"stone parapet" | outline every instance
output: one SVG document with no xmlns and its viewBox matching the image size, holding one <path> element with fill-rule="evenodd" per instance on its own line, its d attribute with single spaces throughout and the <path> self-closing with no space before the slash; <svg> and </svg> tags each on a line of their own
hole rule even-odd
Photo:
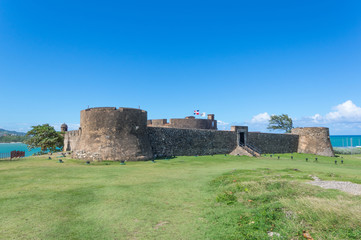
<svg viewBox="0 0 361 240">
<path fill-rule="evenodd" d="M 81 130 L 74 130 L 72 131 L 68 131 L 64 133 L 64 151 L 74 151 L 72 150 L 76 149 L 81 133 Z"/>
<path fill-rule="evenodd" d="M 217 128 L 217 120 L 214 119 L 214 114 L 208 114 L 208 118 L 206 119 L 196 118 L 193 116 L 189 116 L 185 118 L 176 118 L 170 119 L 168 124 L 167 119 L 156 119 L 148 120 L 148 126 L 155 127 L 179 128 L 186 129 L 211 129 L 216 130 Z"/>
</svg>

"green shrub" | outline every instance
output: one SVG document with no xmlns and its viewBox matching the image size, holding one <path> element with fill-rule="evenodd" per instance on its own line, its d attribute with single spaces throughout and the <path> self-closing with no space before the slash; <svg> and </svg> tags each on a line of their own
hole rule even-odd
<svg viewBox="0 0 361 240">
<path fill-rule="evenodd" d="M 356 154 L 361 154 L 361 148 L 347 148 L 335 147 L 334 149 L 334 153 L 337 154 L 347 155 Z"/>
<path fill-rule="evenodd" d="M 359 204 L 360 202 L 357 198 L 345 196 L 335 191 L 330 191 L 306 184 L 300 182 L 311 179 L 309 174 L 295 169 L 272 170 L 266 169 L 256 170 L 238 170 L 227 173 L 213 180 L 210 185 L 213 190 L 217 192 L 215 202 L 224 204 L 215 204 L 207 215 L 212 228 L 208 233 L 208 239 L 270 239 L 269 232 L 276 233 L 272 239 L 303 239 L 302 232 L 307 231 L 316 239 L 360 239 L 361 235 L 359 228 L 355 227 L 361 225 L 361 218 L 357 217 L 349 218 L 354 213 L 360 212 Z M 334 173 L 325 173 L 324 176 L 336 178 L 341 176 Z"/>
<path fill-rule="evenodd" d="M 225 192 L 218 194 L 216 198 L 216 201 L 222 203 L 226 203 L 227 205 L 235 203 L 237 201 L 237 197 L 232 193 L 234 192 Z"/>
</svg>

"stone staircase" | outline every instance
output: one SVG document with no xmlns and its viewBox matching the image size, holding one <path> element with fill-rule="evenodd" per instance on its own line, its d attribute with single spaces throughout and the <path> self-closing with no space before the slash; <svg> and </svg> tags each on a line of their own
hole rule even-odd
<svg viewBox="0 0 361 240">
<path fill-rule="evenodd" d="M 242 146 L 238 146 L 229 154 L 232 155 L 248 156 L 259 157 L 260 155 L 259 153 L 244 145 Z"/>
</svg>

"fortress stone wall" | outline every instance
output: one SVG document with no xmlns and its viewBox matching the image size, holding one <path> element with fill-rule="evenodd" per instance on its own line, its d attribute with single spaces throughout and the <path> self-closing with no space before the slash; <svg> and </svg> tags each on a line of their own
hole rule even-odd
<svg viewBox="0 0 361 240">
<path fill-rule="evenodd" d="M 298 150 L 298 145 L 299 137 L 298 135 L 290 134 L 279 134 L 265 133 L 253 132 L 249 132 L 248 135 L 248 142 L 262 151 L 262 153 L 290 153 L 297 152 Z"/>
<path fill-rule="evenodd" d="M 214 114 L 208 115 L 208 119 L 197 119 L 193 117 L 188 117 L 184 119 L 171 119 L 168 124 L 166 119 L 147 120 L 147 112 L 139 109 L 108 107 L 104 108 L 94 108 L 82 110 L 80 116 L 80 130 L 65 132 L 64 143 L 64 150 L 73 152 L 73 158 L 101 161 L 106 159 L 115 161 L 126 160 L 130 161 L 147 160 L 157 157 L 222 154 L 228 154 L 237 149 L 244 147 L 248 151 L 253 150 L 247 147 L 248 143 L 265 153 L 291 153 L 295 152 L 306 153 L 328 156 L 335 156 L 330 141 L 328 128 L 299 128 L 293 129 L 292 134 L 276 134 L 252 132 L 248 132 L 248 126 L 232 126 L 231 131 L 218 131 Z"/>
<path fill-rule="evenodd" d="M 198 129 L 182 129 L 158 127 L 148 127 L 148 134 L 153 153 L 156 157 L 178 156 L 203 155 L 220 154 L 229 153 L 235 149 L 237 145 L 237 136 L 235 131 L 222 131 Z"/>
<path fill-rule="evenodd" d="M 72 149 L 76 149 L 78 142 L 80 138 L 81 132 L 81 130 L 75 130 L 73 131 L 66 131 L 64 135 L 64 151 L 71 151 Z"/>
</svg>

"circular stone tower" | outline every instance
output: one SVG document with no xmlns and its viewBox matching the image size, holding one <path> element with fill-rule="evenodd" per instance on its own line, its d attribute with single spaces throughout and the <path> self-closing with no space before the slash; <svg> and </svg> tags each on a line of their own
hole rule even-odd
<svg viewBox="0 0 361 240">
<path fill-rule="evenodd" d="M 139 109 L 125 108 L 103 107 L 101 108 L 93 108 L 82 110 L 80 118 L 80 126 L 81 135 L 77 146 L 72 155 L 76 158 L 101 161 L 102 160 L 111 160 L 115 161 L 126 160 L 132 161 L 152 159 L 152 152 L 146 129 L 147 131 L 147 112 Z"/>
<path fill-rule="evenodd" d="M 296 128 L 292 129 L 292 134 L 296 134 L 299 135 L 299 139 L 298 150 L 299 153 L 306 153 L 334 157 L 335 155 L 331 143 L 329 135 L 329 128 L 321 127 L 307 127 L 303 128 Z"/>
</svg>

